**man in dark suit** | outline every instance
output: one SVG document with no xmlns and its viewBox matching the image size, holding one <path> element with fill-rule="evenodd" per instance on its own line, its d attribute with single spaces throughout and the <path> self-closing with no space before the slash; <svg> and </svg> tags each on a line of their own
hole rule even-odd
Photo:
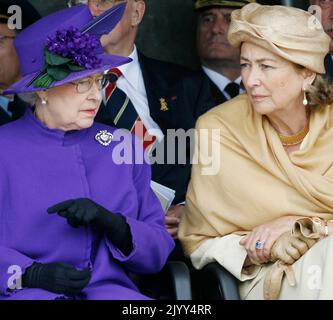
<svg viewBox="0 0 333 320">
<path fill-rule="evenodd" d="M 134 44 L 138 27 L 145 13 L 145 0 L 128 0 L 125 12 L 122 19 L 110 34 L 102 36 L 101 42 L 106 52 L 130 57 L 134 60 L 125 66 L 120 67 L 121 75 L 116 83 L 118 88 L 125 92 L 133 104 L 145 127 L 156 137 L 157 143 L 162 144 L 165 151 L 163 164 L 158 163 L 152 164 L 152 180 L 170 188 L 177 192 L 172 206 L 166 216 L 166 226 L 170 234 L 175 238 L 177 237 L 179 219 L 182 213 L 183 207 L 181 203 L 185 201 L 185 196 L 190 177 L 191 165 L 190 144 L 189 142 L 177 148 L 167 149 L 168 143 L 168 132 L 173 129 L 181 129 L 186 130 L 194 128 L 196 119 L 214 105 L 211 99 L 208 82 L 200 75 L 177 65 L 149 58 L 139 52 Z M 92 14 L 96 16 L 113 6 L 116 1 L 100 0 L 88 1 Z M 102 106 L 96 120 L 106 123 L 111 124 L 114 119 L 110 118 L 110 106 Z M 177 163 L 178 155 L 183 152 L 186 156 L 184 163 Z M 166 164 L 167 157 L 171 158 L 175 157 L 176 163 Z"/>
<path fill-rule="evenodd" d="M 330 52 L 325 58 L 325 62 L 326 74 L 333 82 L 333 1 L 331 0 L 310 0 L 310 4 L 319 6 L 321 10 L 321 22 L 326 33 L 330 36 L 332 40 L 330 46 Z"/>
<path fill-rule="evenodd" d="M 201 61 L 203 74 L 209 79 L 212 95 L 217 105 L 222 103 L 234 97 L 243 91 L 240 86 L 241 81 L 240 74 L 240 53 L 239 49 L 232 47 L 229 43 L 227 37 L 232 11 L 238 9 L 251 2 L 256 2 L 249 0 L 195 0 L 195 9 L 198 13 L 197 36 L 197 48 L 199 57 Z"/>
<path fill-rule="evenodd" d="M 21 77 L 20 72 L 19 62 L 13 43 L 17 33 L 40 18 L 39 14 L 29 2 L 25 0 L 1 0 L 0 3 L 0 125 L 4 124 L 17 119 L 24 113 L 27 104 L 21 100 L 18 96 L 5 96 L 1 95 L 2 92 Z"/>
<path fill-rule="evenodd" d="M 26 107 L 28 107 L 28 104 L 21 99 L 16 95 L 12 96 L 1 96 L 0 94 L 0 125 L 2 125 L 18 119 L 24 114 Z"/>
</svg>

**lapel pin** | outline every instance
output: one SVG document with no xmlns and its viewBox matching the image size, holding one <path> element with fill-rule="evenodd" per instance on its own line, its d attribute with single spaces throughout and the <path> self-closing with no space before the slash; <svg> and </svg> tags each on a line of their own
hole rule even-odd
<svg viewBox="0 0 333 320">
<path fill-rule="evenodd" d="M 169 110 L 166 100 L 164 98 L 160 98 L 160 103 L 161 107 L 160 110 L 163 111 L 167 111 Z"/>
</svg>

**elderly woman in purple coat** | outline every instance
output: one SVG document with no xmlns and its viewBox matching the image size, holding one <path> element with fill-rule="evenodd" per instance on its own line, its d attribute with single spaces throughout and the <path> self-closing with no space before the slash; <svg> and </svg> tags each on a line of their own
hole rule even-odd
<svg viewBox="0 0 333 320">
<path fill-rule="evenodd" d="M 163 266 L 174 244 L 164 227 L 164 215 L 158 200 L 150 189 L 150 166 L 143 161 L 141 145 L 128 133 L 93 122 L 102 98 L 101 93 L 107 82 L 104 71 L 128 62 L 128 58 L 103 54 L 99 41 L 101 34 L 109 32 L 121 18 L 124 8 L 122 4 L 113 8 L 94 20 L 87 7 L 83 5 L 60 11 L 43 18 L 19 34 L 14 43 L 20 59 L 23 78 L 8 89 L 7 93 L 34 93 L 36 98 L 35 106 L 27 111 L 24 117 L 0 128 L 0 299 L 147 299 L 137 289 L 128 276 L 129 271 L 141 274 L 158 272 Z"/>
</svg>

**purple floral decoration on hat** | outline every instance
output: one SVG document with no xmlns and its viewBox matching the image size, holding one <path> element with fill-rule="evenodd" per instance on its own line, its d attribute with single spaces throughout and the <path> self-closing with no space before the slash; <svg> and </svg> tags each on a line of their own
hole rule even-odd
<svg viewBox="0 0 333 320">
<path fill-rule="evenodd" d="M 76 27 L 71 27 L 65 30 L 58 30 L 54 36 L 47 38 L 45 50 L 45 65 L 41 75 L 33 83 L 34 87 L 41 88 L 48 88 L 53 82 L 65 79 L 70 73 L 90 69 L 96 69 L 102 66 L 102 60 L 96 56 L 103 51 L 100 42 L 96 37 L 87 33 L 83 34 Z"/>
</svg>

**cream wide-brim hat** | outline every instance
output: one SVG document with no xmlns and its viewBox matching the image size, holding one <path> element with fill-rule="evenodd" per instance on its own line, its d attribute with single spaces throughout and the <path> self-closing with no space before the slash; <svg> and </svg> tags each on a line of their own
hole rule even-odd
<svg viewBox="0 0 333 320">
<path fill-rule="evenodd" d="M 267 6 L 253 3 L 245 6 L 241 9 L 234 10 L 231 15 L 231 22 L 228 33 L 229 42 L 235 47 L 240 47 L 243 42 L 250 42 L 268 50 L 273 53 L 287 60 L 305 67 L 317 73 L 325 74 L 324 59 L 328 52 L 331 40 L 324 30 L 319 20 L 308 12 L 294 7 L 278 6 Z"/>
</svg>

